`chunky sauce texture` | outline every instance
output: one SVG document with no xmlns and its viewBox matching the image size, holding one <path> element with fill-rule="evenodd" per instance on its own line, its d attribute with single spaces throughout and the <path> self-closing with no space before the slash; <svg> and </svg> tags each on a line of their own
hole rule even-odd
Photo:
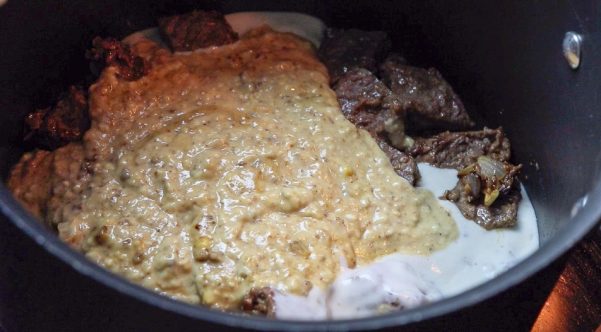
<svg viewBox="0 0 601 332">
<path fill-rule="evenodd" d="M 109 66 L 90 90 L 91 129 L 85 134 L 83 143 L 72 143 L 53 152 L 40 151 L 26 154 L 10 175 L 9 188 L 30 211 L 58 230 L 61 238 L 99 264 L 153 290 L 178 299 L 225 309 L 235 309 L 250 288 L 269 286 L 288 294 L 307 295 L 314 286 L 324 290 L 335 280 L 343 266 L 352 268 L 391 253 L 426 255 L 443 248 L 457 237 L 457 226 L 428 190 L 415 188 L 395 173 L 389 161 L 368 133 L 347 122 L 341 112 L 324 66 L 316 59 L 312 44 L 290 34 L 261 29 L 251 31 L 235 44 L 188 53 L 171 53 L 149 41 L 138 41 L 133 48 L 152 65 L 148 74 L 137 81 L 120 80 Z"/>
</svg>

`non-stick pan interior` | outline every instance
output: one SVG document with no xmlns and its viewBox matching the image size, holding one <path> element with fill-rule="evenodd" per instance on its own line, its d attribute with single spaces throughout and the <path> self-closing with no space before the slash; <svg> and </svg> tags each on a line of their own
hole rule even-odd
<svg viewBox="0 0 601 332">
<path fill-rule="evenodd" d="M 574 5 L 566 1 L 552 4 L 536 1 L 502 2 L 492 1 L 251 1 L 41 1 L 9 0 L 0 10 L 0 111 L 0 173 L 4 176 L 26 147 L 20 143 L 24 115 L 34 108 L 46 105 L 70 84 L 84 80 L 89 67 L 83 55 L 95 35 L 122 37 L 134 31 L 155 25 L 156 17 L 195 9 L 215 9 L 227 12 L 258 10 L 299 11 L 318 16 L 330 26 L 385 30 L 391 34 L 396 48 L 414 64 L 438 68 L 462 97 L 471 113 L 479 115 L 489 127 L 503 126 L 512 141 L 514 160 L 524 165 L 523 178 L 537 213 L 542 249 L 534 266 L 524 270 L 526 262 L 513 270 L 514 276 L 501 284 L 482 286 L 491 288 L 482 294 L 493 294 L 520 280 L 548 263 L 594 225 L 600 209 L 594 202 L 599 184 L 601 159 L 601 114 L 598 110 L 601 100 L 598 79 L 601 75 L 601 32 L 596 24 L 601 18 L 600 10 L 594 3 Z M 562 55 L 561 45 L 565 32 L 572 30 L 584 35 L 582 66 L 577 70 L 570 69 Z M 20 215 L 12 200 L 3 198 L 4 209 L 13 219 Z M 49 234 L 31 227 L 30 231 L 44 238 Z M 32 219 L 21 218 L 21 226 L 35 223 Z M 470 303 L 483 299 L 475 294 Z"/>
</svg>

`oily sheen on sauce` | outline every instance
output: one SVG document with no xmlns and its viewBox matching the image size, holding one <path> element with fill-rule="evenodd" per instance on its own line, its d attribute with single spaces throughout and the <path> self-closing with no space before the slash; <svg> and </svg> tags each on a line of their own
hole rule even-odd
<svg viewBox="0 0 601 332">
<path fill-rule="evenodd" d="M 160 293 L 192 303 L 199 303 L 222 309 L 237 309 L 241 297 L 253 287 L 275 288 L 276 317 L 284 319 L 327 319 L 354 318 L 411 307 L 458 293 L 494 277 L 534 251 L 539 246 L 535 214 L 524 190 L 516 229 L 488 231 L 463 218 L 452 203 L 435 199 L 456 183 L 456 172 L 420 164 L 423 180 L 417 189 L 396 175 L 387 158 L 366 131 L 358 130 L 342 116 L 323 65 L 316 59 L 310 41 L 317 45 L 325 25 L 315 18 L 293 13 L 239 13 L 226 16 L 234 28 L 247 35 L 232 45 L 172 55 L 161 44 L 153 28 L 130 36 L 125 40 L 153 65 L 148 75 L 135 82 L 119 81 L 110 67 L 90 89 L 91 130 L 86 134 L 83 144 L 72 144 L 51 153 L 27 154 L 22 163 L 38 158 L 53 166 L 52 193 L 45 221 L 58 227 L 60 237 L 103 266 Z M 77 173 L 83 160 L 95 159 L 93 176 Z M 261 28 L 253 30 L 263 24 L 303 36 L 307 40 Z M 35 212 L 36 193 L 20 199 Z"/>
</svg>

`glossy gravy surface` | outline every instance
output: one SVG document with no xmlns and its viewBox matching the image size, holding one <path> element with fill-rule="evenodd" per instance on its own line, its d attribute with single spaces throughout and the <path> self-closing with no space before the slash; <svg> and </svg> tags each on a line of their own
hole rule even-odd
<svg viewBox="0 0 601 332">
<path fill-rule="evenodd" d="M 148 75 L 134 82 L 119 80 L 113 67 L 106 69 L 90 90 L 91 129 L 86 133 L 83 144 L 72 144 L 53 152 L 26 154 L 14 170 L 9 185 L 19 200 L 57 229 L 60 237 L 101 265 L 151 289 L 182 300 L 227 309 L 237 308 L 242 297 L 253 287 L 269 286 L 288 294 L 307 295 L 314 286 L 324 290 L 337 278 L 342 266 L 355 267 L 392 253 L 426 255 L 445 247 L 457 237 L 457 226 L 429 191 L 413 187 L 394 172 L 389 161 L 366 131 L 359 130 L 342 116 L 334 93 L 329 87 L 326 69 L 316 58 L 311 44 L 291 35 L 263 29 L 252 31 L 235 44 L 183 54 L 173 54 L 148 41 L 140 41 L 133 47 L 153 65 Z"/>
</svg>

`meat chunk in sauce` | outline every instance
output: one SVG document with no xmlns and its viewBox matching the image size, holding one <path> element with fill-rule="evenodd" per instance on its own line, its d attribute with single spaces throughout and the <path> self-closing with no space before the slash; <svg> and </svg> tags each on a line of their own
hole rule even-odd
<svg viewBox="0 0 601 332">
<path fill-rule="evenodd" d="M 518 203 L 521 199 L 519 183 L 516 177 L 522 165 L 515 166 L 508 163 L 510 156 L 510 145 L 501 128 L 497 129 L 484 128 L 480 131 L 456 132 L 444 132 L 428 138 L 416 138 L 413 145 L 407 152 L 419 162 L 425 162 L 441 168 L 454 168 L 459 170 L 459 180 L 455 188 L 446 192 L 443 198 L 454 202 L 462 213 L 468 219 L 473 220 L 486 229 L 505 227 L 511 227 L 516 224 Z"/>
<path fill-rule="evenodd" d="M 186 14 L 161 18 L 158 22 L 160 32 L 164 40 L 166 40 L 171 49 L 178 52 L 187 51 L 213 46 L 219 46 L 232 43 L 239 39 L 237 35 L 221 13 L 214 11 L 194 11 Z"/>
<path fill-rule="evenodd" d="M 84 90 L 75 86 L 71 86 L 69 90 L 53 107 L 37 110 L 29 114 L 25 119 L 25 141 L 32 143 L 35 147 L 52 150 L 71 142 L 81 140 L 83 135 L 90 125 L 87 96 Z"/>
<path fill-rule="evenodd" d="M 73 200 L 83 194 L 81 187 L 71 189 L 75 182 L 83 181 L 91 173 L 83 165 L 88 165 L 84 160 L 82 144 L 72 143 L 59 148 L 51 152 L 44 150 L 35 150 L 24 154 L 18 164 L 12 170 L 7 185 L 15 197 L 35 216 L 46 222 L 51 228 L 55 229 L 57 225 L 55 215 L 48 214 L 48 206 L 51 210 L 63 199 Z"/>
<path fill-rule="evenodd" d="M 274 290 L 268 287 L 261 288 L 253 288 L 248 294 L 243 297 L 241 307 L 242 311 L 248 313 L 257 315 L 261 315 L 270 317 L 274 317 L 275 313 Z"/>
<path fill-rule="evenodd" d="M 82 136 L 90 128 L 90 122 L 88 109 L 87 92 L 81 87 L 71 86 L 67 92 L 62 96 L 54 106 L 32 112 L 25 118 L 25 140 L 38 148 L 53 150 L 68 143 L 81 140 Z M 144 59 L 134 54 L 128 46 L 113 38 L 104 38 L 97 37 L 92 41 L 93 47 L 85 53 L 87 58 L 91 60 L 91 69 L 98 76 L 104 67 L 113 66 L 117 67 L 117 76 L 122 79 L 130 81 L 139 79 L 148 72 L 149 67 Z"/>
<path fill-rule="evenodd" d="M 454 202 L 466 219 L 472 219 L 481 226 L 487 229 L 513 227 L 517 221 L 517 209 L 521 198 L 519 182 L 517 177 L 522 165 L 515 166 L 483 155 L 477 158 L 477 162 L 459 171 L 458 175 L 459 180 L 455 188 L 444 193 L 443 198 Z"/>
<path fill-rule="evenodd" d="M 402 108 L 407 111 L 407 126 L 414 131 L 439 129 L 450 130 L 466 129 L 474 125 L 470 118 L 460 98 L 435 68 L 425 69 L 406 65 L 404 60 L 395 54 L 387 58 L 380 66 L 380 75 L 382 80 L 400 100 Z"/>
<path fill-rule="evenodd" d="M 449 168 L 462 169 L 476 162 L 479 156 L 485 155 L 499 161 L 507 161 L 510 157 L 510 145 L 509 141 L 505 136 L 502 128 L 494 129 L 485 128 L 479 131 L 453 132 L 445 132 L 426 138 L 414 138 L 414 145 L 406 151 L 419 162 L 425 162 L 441 168 Z"/>
<path fill-rule="evenodd" d="M 319 50 L 319 56 L 322 61 L 327 66 L 330 76 L 330 80 L 332 84 L 338 81 L 340 77 L 353 68 L 364 68 L 370 71 L 375 72 L 377 68 L 377 64 L 382 61 L 391 48 L 391 42 L 389 36 L 384 31 L 364 31 L 356 29 L 350 29 L 346 30 L 338 29 L 328 29 L 323 40 Z"/>
<path fill-rule="evenodd" d="M 379 147 L 383 150 L 390 160 L 394 170 L 400 176 L 406 180 L 414 186 L 421 177 L 418 169 L 417 164 L 413 158 L 409 155 L 404 152 L 397 149 L 389 145 L 386 141 L 382 140 L 378 140 Z"/>
<path fill-rule="evenodd" d="M 388 156 L 397 174 L 414 184 L 419 178 L 419 173 L 415 162 L 412 157 L 401 151 L 397 148 L 404 148 L 406 141 L 404 133 L 403 114 L 398 100 L 385 85 L 366 69 L 355 68 L 343 75 L 334 86 L 342 111 L 346 118 L 358 127 L 366 130 L 377 140 L 380 147 Z"/>
<path fill-rule="evenodd" d="M 334 87 L 339 102 L 343 113 L 347 119 L 357 126 L 365 129 L 371 133 L 373 137 L 390 140 L 392 145 L 398 148 L 402 148 L 405 140 L 404 133 L 403 114 L 398 100 L 391 92 L 377 77 L 367 70 L 358 68 L 350 71 L 341 77 Z"/>
<path fill-rule="evenodd" d="M 134 54 L 131 50 L 129 46 L 113 38 L 104 38 L 96 37 L 93 41 L 93 48 L 88 51 L 86 57 L 92 61 L 91 66 L 94 73 L 99 75 L 103 68 L 110 66 L 115 66 L 118 70 L 117 76 L 121 79 L 129 81 L 135 81 L 146 75 L 149 69 L 149 64 L 142 58 Z"/>
<path fill-rule="evenodd" d="M 521 196 L 519 185 L 518 181 L 513 181 L 514 183 L 506 193 L 500 194 L 492 204 L 488 206 L 484 203 L 484 195 L 475 196 L 471 191 L 473 181 L 479 181 L 470 177 L 472 176 L 462 176 L 455 188 L 444 193 L 443 198 L 454 202 L 465 218 L 472 220 L 484 228 L 488 230 L 496 228 L 507 228 L 515 226 L 517 222 L 517 212 Z"/>
</svg>

